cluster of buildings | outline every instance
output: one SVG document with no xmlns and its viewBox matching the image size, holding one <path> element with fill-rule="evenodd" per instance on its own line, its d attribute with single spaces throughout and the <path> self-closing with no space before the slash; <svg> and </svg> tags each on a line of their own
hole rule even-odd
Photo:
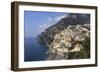
<svg viewBox="0 0 100 73">
<path fill-rule="evenodd" d="M 80 43 L 80 41 L 84 41 L 85 39 L 85 37 L 90 37 L 90 28 L 89 30 L 90 26 L 89 24 L 80 25 L 78 24 L 76 25 L 70 25 L 66 28 L 60 32 L 55 35 L 54 38 L 53 42 L 51 43 L 49 47 L 48 54 L 50 54 L 54 53 L 58 54 L 62 56 L 65 56 L 66 59 L 68 56 L 67 54 L 70 52 L 77 52 L 84 48 Z"/>
</svg>

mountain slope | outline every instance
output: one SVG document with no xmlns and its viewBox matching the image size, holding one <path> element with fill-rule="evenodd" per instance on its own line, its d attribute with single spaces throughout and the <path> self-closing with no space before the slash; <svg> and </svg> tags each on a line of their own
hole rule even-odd
<svg viewBox="0 0 100 73">
<path fill-rule="evenodd" d="M 73 52 L 80 52 L 81 50 L 84 51 L 81 49 L 84 49 L 84 44 L 83 46 L 82 42 L 86 41 L 86 38 L 90 38 L 90 15 L 86 14 L 70 14 L 70 15 L 63 18 L 55 24 L 51 26 L 48 28 L 38 36 L 38 42 L 42 43 L 40 44 L 45 44 L 48 48 L 47 54 L 50 56 L 48 58 L 49 60 L 54 59 L 65 59 L 72 58 L 68 56 L 68 54 L 68 53 L 72 53 L 73 54 Z M 85 57 L 84 55 L 84 58 L 87 58 L 87 56 Z M 71 57 L 72 55 L 70 54 L 69 54 Z M 87 43 L 88 45 L 90 44 L 88 43 Z M 84 54 L 86 52 L 85 50 Z M 75 56 L 74 58 L 76 58 Z M 83 59 L 83 56 L 82 57 Z"/>
</svg>

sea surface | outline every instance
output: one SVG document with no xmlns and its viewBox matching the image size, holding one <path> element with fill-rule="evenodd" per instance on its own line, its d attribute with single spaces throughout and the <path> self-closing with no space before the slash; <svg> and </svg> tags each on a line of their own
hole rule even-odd
<svg viewBox="0 0 100 73">
<path fill-rule="evenodd" d="M 48 48 L 43 45 L 39 43 L 38 42 L 36 38 L 24 38 L 24 61 L 42 61 L 43 59 L 43 61 L 47 59 L 48 56 L 47 56 L 46 52 Z"/>
</svg>

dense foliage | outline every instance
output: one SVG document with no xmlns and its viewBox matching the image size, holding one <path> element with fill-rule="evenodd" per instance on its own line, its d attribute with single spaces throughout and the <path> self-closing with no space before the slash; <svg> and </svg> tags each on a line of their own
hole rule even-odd
<svg viewBox="0 0 100 73">
<path fill-rule="evenodd" d="M 68 53 L 68 59 L 79 59 L 90 58 L 90 38 L 88 37 L 86 37 L 84 41 L 80 42 L 80 44 L 84 47 L 81 49 L 82 50 L 78 52 Z"/>
</svg>

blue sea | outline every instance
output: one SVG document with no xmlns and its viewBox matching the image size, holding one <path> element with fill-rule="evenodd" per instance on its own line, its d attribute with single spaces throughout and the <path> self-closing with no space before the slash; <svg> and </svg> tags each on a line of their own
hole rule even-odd
<svg viewBox="0 0 100 73">
<path fill-rule="evenodd" d="M 24 38 L 24 61 L 42 61 L 43 59 L 43 61 L 47 59 L 48 56 L 47 56 L 46 52 L 48 48 L 45 46 L 39 43 L 38 42 L 36 38 Z"/>
</svg>

